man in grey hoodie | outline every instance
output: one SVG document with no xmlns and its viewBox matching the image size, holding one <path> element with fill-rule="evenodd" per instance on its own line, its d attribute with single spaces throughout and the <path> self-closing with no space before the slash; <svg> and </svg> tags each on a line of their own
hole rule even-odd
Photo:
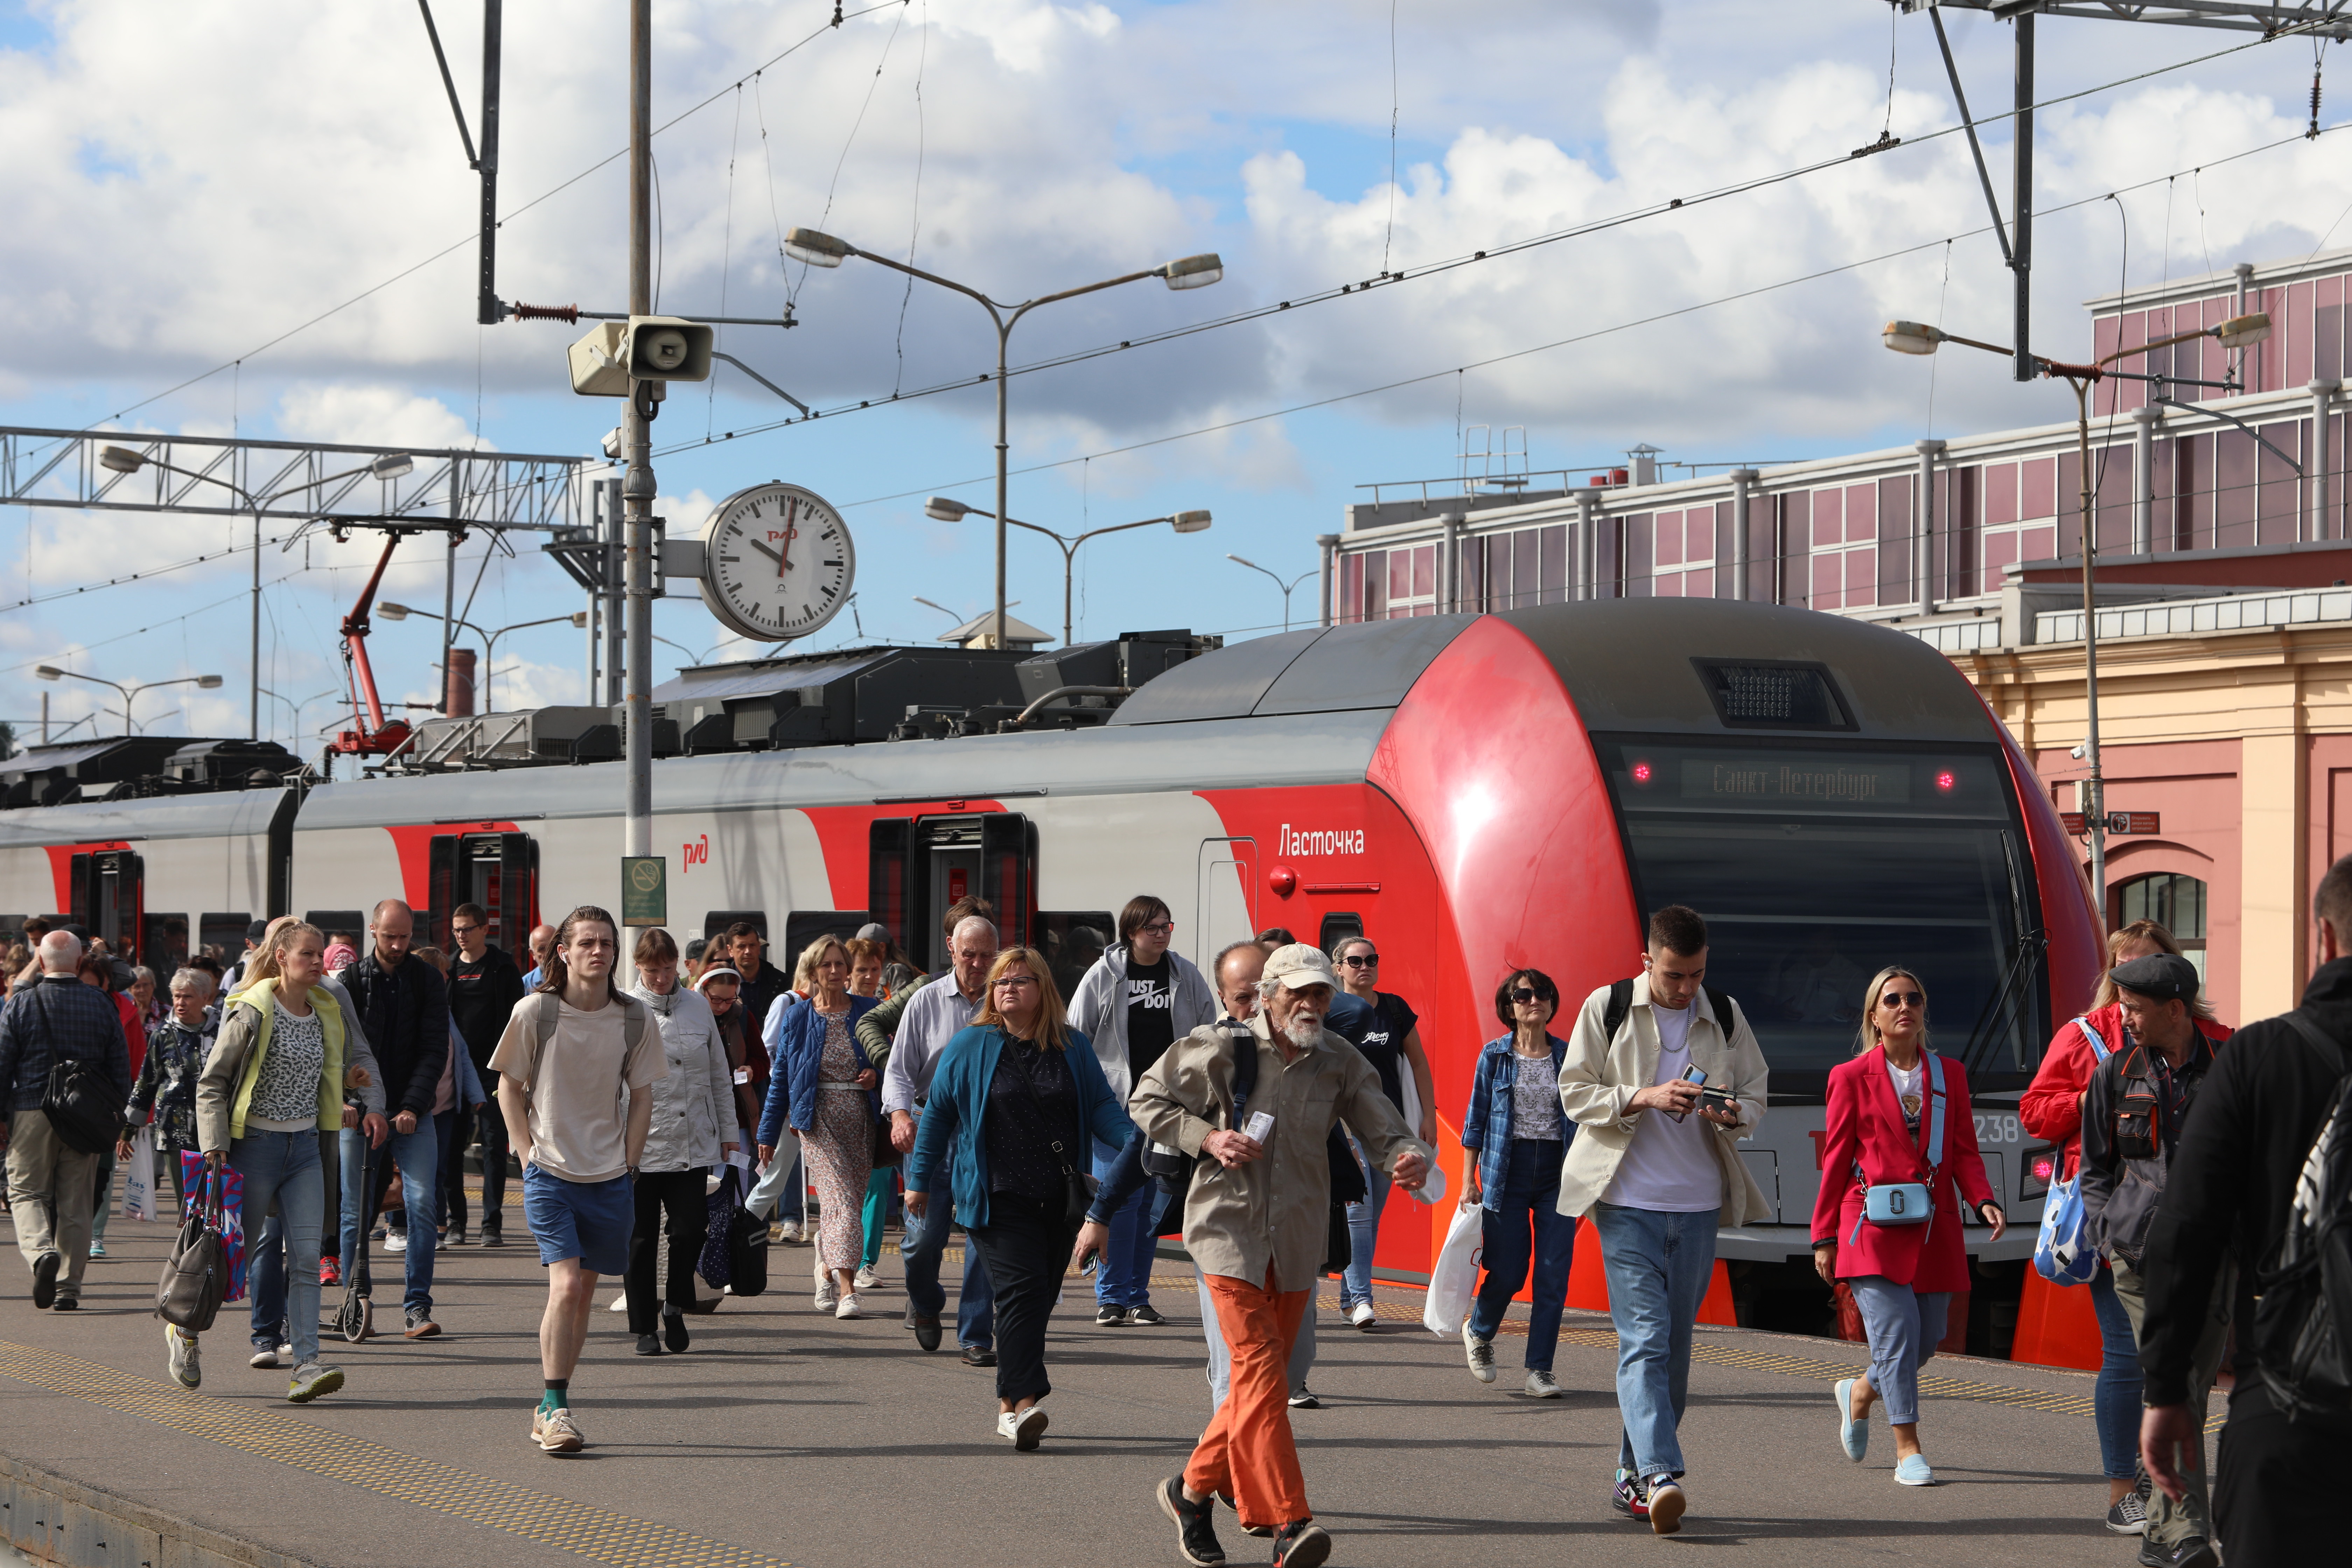
<svg viewBox="0 0 2352 1568">
<path fill-rule="evenodd" d="M 1089 1037 L 1113 1092 L 1122 1103 L 1143 1075 L 1176 1040 L 1214 1021 L 1220 1014 L 1213 988 L 1195 966 L 1169 948 L 1175 929 L 1168 904 L 1145 893 L 1130 900 L 1118 919 L 1119 938 L 1082 977 L 1069 1005 L 1070 1023 Z M 1148 1183 L 1109 1219 L 1109 1234 L 1097 1283 L 1098 1326 L 1156 1325 L 1164 1321 L 1148 1300 L 1151 1264 L 1156 1249 L 1156 1184 Z M 1096 1176 L 1108 1179 L 1120 1151 L 1097 1143 L 1094 1152 Z"/>
</svg>

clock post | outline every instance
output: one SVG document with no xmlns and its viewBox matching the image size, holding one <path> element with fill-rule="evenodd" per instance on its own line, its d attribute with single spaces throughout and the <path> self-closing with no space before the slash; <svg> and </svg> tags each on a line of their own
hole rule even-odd
<svg viewBox="0 0 2352 1568">
<path fill-rule="evenodd" d="M 663 384 L 632 376 L 623 423 L 625 589 L 627 645 L 625 678 L 625 857 L 651 856 L 651 513 L 657 489 L 650 465 L 650 424 Z M 651 315 L 650 58 L 650 0 L 630 0 L 629 310 L 633 319 Z"/>
</svg>

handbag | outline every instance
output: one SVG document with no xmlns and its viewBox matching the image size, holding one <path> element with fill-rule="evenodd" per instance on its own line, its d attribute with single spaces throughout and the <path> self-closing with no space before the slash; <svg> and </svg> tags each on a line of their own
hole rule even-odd
<svg viewBox="0 0 2352 1568">
<path fill-rule="evenodd" d="M 769 1254 L 768 1222 L 751 1213 L 744 1203 L 740 1170 L 730 1164 L 719 1178 L 719 1185 L 709 1196 L 707 1238 L 698 1262 L 697 1272 L 707 1283 L 745 1299 L 763 1293 L 767 1286 Z"/>
<path fill-rule="evenodd" d="M 2099 1254 L 2089 1234 L 2087 1211 L 2081 1194 L 2080 1158 L 2074 1174 L 2052 1183 L 2046 1194 L 2033 1255 L 2033 1268 L 2044 1279 L 2062 1287 L 2089 1282 L 2099 1267 Z M 2081 1017 L 2074 1021 L 2090 1043 L 2095 1057 L 2094 1072 L 2112 1052 L 2104 1038 Z"/>
<path fill-rule="evenodd" d="M 1432 1272 L 1424 1300 L 1423 1325 L 1441 1338 L 1451 1339 L 1458 1335 L 1468 1315 L 1477 1282 L 1483 1247 L 1484 1209 L 1476 1204 L 1465 1204 L 1455 1213 Z"/>
<path fill-rule="evenodd" d="M 894 1168 L 900 1163 L 901 1157 L 892 1142 L 893 1121 L 886 1113 L 877 1119 L 873 1129 L 871 1163 L 874 1169 Z"/>
<path fill-rule="evenodd" d="M 212 1179 L 220 1173 L 208 1173 L 201 1203 L 182 1226 L 158 1282 L 155 1315 L 190 1333 L 202 1333 L 211 1328 L 227 1292 L 230 1268 L 223 1226 L 222 1184 Z"/>
<path fill-rule="evenodd" d="M 100 1064 L 81 1058 L 63 1058 L 52 1063 L 40 1107 L 60 1141 L 80 1154 L 102 1154 L 113 1148 L 123 1128 L 122 1100 Z M 53 1039 L 57 1036 L 47 1001 L 53 988 L 44 984 L 34 991 L 36 1005 Z"/>
<path fill-rule="evenodd" d="M 1934 1199 L 1944 1147 L 1947 1099 L 1939 1058 L 1931 1051 L 1926 1053 L 1930 1086 L 1928 1169 L 1927 1181 L 1866 1184 L 1864 1209 L 1848 1241 L 1858 1240 L 1863 1223 L 1889 1227 L 1930 1224 L 1934 1216 Z"/>
</svg>

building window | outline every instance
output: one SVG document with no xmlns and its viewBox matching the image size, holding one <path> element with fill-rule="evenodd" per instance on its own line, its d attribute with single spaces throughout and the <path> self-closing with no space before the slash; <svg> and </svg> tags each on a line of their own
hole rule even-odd
<svg viewBox="0 0 2352 1568">
<path fill-rule="evenodd" d="M 2200 879 L 2178 873 L 2155 873 L 2124 883 L 2117 890 L 2121 922 L 2126 924 L 2141 920 L 2150 920 L 2168 931 L 2199 973 L 2201 990 L 2207 964 L 2207 885 Z"/>
</svg>

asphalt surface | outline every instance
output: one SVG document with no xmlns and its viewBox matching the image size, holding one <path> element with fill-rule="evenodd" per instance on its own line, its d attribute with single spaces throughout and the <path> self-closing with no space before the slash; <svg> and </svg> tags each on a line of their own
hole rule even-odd
<svg viewBox="0 0 2352 1568">
<path fill-rule="evenodd" d="M 591 1447 L 576 1458 L 549 1458 L 527 1442 L 544 1279 L 528 1245 L 442 1251 L 434 1291 L 442 1338 L 327 1344 L 347 1387 L 308 1407 L 285 1403 L 286 1373 L 248 1369 L 245 1310 L 232 1305 L 206 1337 L 204 1388 L 188 1394 L 167 1383 L 161 1326 L 150 1312 L 167 1228 L 117 1219 L 75 1315 L 37 1311 L 13 1245 L 0 1259 L 0 1452 L 238 1538 L 337 1568 L 526 1568 L 556 1563 L 853 1565 L 951 1562 L 973 1566 L 1178 1563 L 1151 1487 L 1180 1468 L 1208 1413 L 1202 1347 L 1189 1268 L 1163 1258 L 1154 1286 L 1165 1327 L 1097 1329 L 1090 1288 L 1074 1278 L 1049 1339 L 1052 1426 L 1039 1452 L 1019 1455 L 993 1433 L 992 1374 L 914 1348 L 892 1253 L 866 1321 L 843 1322 L 812 1310 L 809 1248 L 774 1247 L 771 1293 L 693 1320 L 688 1353 L 641 1359 L 604 1289 L 572 1394 Z M 1850 1465 L 1836 1447 L 1829 1383 L 1865 1361 L 1859 1345 L 1735 1330 L 1702 1330 L 1684 1434 L 1692 1510 L 1680 1535 L 1662 1539 L 1612 1513 L 1607 1493 L 1619 1433 L 1607 1320 L 1572 1314 L 1555 1363 L 1566 1396 L 1539 1402 L 1518 1394 L 1524 1339 L 1506 1333 L 1493 1386 L 1469 1377 L 1460 1347 L 1420 1327 L 1418 1292 L 1384 1289 L 1375 1331 L 1342 1326 L 1330 1282 L 1312 1385 L 1324 1407 L 1293 1413 L 1310 1496 L 1344 1565 L 1654 1561 L 1658 1552 L 1738 1547 L 1817 1564 L 2043 1560 L 2127 1563 L 2138 1543 L 2106 1534 L 2086 1374 L 1948 1357 L 1930 1364 L 1948 1395 L 1925 1401 L 1921 1429 L 1942 1485 L 1923 1490 L 1894 1485 L 1892 1439 L 1880 1419 L 1865 1463 Z M 396 1326 L 400 1258 L 376 1251 L 379 1323 Z M 1263 1563 L 1267 1551 L 1219 1512 L 1229 1562 Z"/>
</svg>

